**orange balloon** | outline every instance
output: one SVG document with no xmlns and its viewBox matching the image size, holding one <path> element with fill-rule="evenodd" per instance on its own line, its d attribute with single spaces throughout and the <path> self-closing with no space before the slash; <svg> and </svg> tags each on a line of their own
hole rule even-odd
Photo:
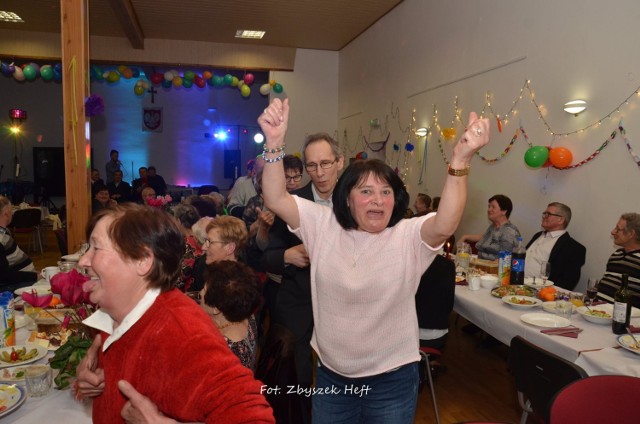
<svg viewBox="0 0 640 424">
<path fill-rule="evenodd" d="M 562 147 L 557 147 L 551 149 L 549 153 L 549 159 L 554 166 L 558 168 L 564 168 L 569 166 L 572 162 L 572 154 L 570 150 L 566 148 Z"/>
</svg>

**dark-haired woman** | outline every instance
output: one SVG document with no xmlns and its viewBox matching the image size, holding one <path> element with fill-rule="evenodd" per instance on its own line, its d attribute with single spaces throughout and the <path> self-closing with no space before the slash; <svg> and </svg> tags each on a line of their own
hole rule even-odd
<svg viewBox="0 0 640 424">
<path fill-rule="evenodd" d="M 201 306 L 211 318 L 227 342 L 230 349 L 240 360 L 243 365 L 253 371 L 255 370 L 256 354 L 256 336 L 257 330 L 256 321 L 253 314 L 259 305 L 261 296 L 259 281 L 254 271 L 248 266 L 236 261 L 220 261 L 209 264 L 205 274 L 206 281 L 205 286 L 201 292 Z"/>
<path fill-rule="evenodd" d="M 378 160 L 355 161 L 341 176 L 333 193 L 333 210 L 289 194 L 285 188 L 282 162 L 289 111 L 288 100 L 274 99 L 258 120 L 265 135 L 263 189 L 266 206 L 284 220 L 302 240 L 309 254 L 311 266 L 311 289 L 315 327 L 311 344 L 319 358 L 316 374 L 316 387 L 341 387 L 340 393 L 313 395 L 313 424 L 344 422 L 378 422 L 413 423 L 418 391 L 418 330 L 414 298 L 420 278 L 445 240 L 454 232 L 461 218 L 466 200 L 469 165 L 474 153 L 488 142 L 489 122 L 471 113 L 467 130 L 454 148 L 440 206 L 440 213 L 407 220 L 402 218 L 408 206 L 408 195 L 402 181 L 390 167 Z"/>
<path fill-rule="evenodd" d="M 516 247 L 517 239 L 520 235 L 518 228 L 508 220 L 513 209 L 512 201 L 506 195 L 498 194 L 491 197 L 488 201 L 487 216 L 491 223 L 484 234 L 469 234 L 461 236 L 460 241 L 472 242 L 476 242 L 475 246 L 478 252 L 478 257 L 481 259 L 493 260 L 498 259 L 500 251 L 511 251 Z"/>
</svg>

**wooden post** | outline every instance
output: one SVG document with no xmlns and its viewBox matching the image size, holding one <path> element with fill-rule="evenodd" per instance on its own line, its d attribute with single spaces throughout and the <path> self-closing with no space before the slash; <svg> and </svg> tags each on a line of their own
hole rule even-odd
<svg viewBox="0 0 640 424">
<path fill-rule="evenodd" d="M 66 199 L 68 248 L 70 253 L 75 252 L 86 239 L 85 228 L 90 216 L 90 189 L 89 178 L 90 134 L 89 127 L 86 123 L 84 102 L 89 93 L 88 79 L 89 65 L 89 14 L 88 0 L 61 0 L 61 38 L 63 77 L 62 81 L 63 93 L 64 143 L 66 190 Z"/>
</svg>

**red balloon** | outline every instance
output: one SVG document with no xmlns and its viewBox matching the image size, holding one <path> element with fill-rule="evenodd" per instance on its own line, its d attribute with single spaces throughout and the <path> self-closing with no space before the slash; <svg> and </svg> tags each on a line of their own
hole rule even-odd
<svg viewBox="0 0 640 424">
<path fill-rule="evenodd" d="M 156 72 L 157 73 L 153 73 L 151 77 L 151 82 L 156 85 L 161 84 L 164 79 L 164 75 Z"/>
<path fill-rule="evenodd" d="M 251 73 L 246 73 L 244 77 L 244 83 L 248 85 L 251 85 L 254 81 L 254 75 Z"/>
<path fill-rule="evenodd" d="M 195 76 L 194 81 L 195 85 L 200 88 L 201 88 L 205 87 L 206 83 L 205 79 L 199 76 Z"/>
<path fill-rule="evenodd" d="M 552 165 L 558 168 L 564 168 L 570 165 L 572 161 L 572 155 L 571 151 L 566 148 L 562 147 L 555 147 L 557 148 L 552 148 L 549 155 L 549 159 Z"/>
</svg>

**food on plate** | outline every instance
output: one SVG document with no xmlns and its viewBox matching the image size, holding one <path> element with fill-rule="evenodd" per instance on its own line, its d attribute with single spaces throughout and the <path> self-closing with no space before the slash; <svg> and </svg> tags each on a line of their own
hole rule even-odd
<svg viewBox="0 0 640 424">
<path fill-rule="evenodd" d="M 523 297 L 516 297 L 514 296 L 508 299 L 508 300 L 510 303 L 522 305 L 532 305 L 536 303 L 536 302 L 529 300 L 528 300 Z"/>
<path fill-rule="evenodd" d="M 49 331 L 51 332 L 43 331 L 33 331 L 29 339 L 28 338 L 29 343 L 34 343 L 42 346 L 49 349 L 58 347 L 65 344 L 72 333 L 70 329 L 59 328 L 58 331 Z"/>
<path fill-rule="evenodd" d="M 25 367 L 14 367 L 12 368 L 6 368 L 1 371 L 0 376 L 0 380 L 5 381 L 15 381 L 24 380 L 25 376 Z"/>
<path fill-rule="evenodd" d="M 554 301 L 557 293 L 557 290 L 552 286 L 548 286 L 550 287 L 545 287 L 541 289 L 538 293 L 538 295 L 541 300 L 548 301 Z"/>
<path fill-rule="evenodd" d="M 462 275 L 456 275 L 455 280 L 455 281 L 457 284 L 461 283 L 465 281 L 465 277 Z"/>
<path fill-rule="evenodd" d="M 611 315 L 605 311 L 595 309 L 591 309 L 591 310 L 586 311 L 585 310 L 584 315 L 588 315 L 596 317 L 608 319 L 613 317 Z"/>
<path fill-rule="evenodd" d="M 38 351 L 35 347 L 27 351 L 27 349 L 24 345 L 23 347 L 17 350 L 12 347 L 11 350 L 7 349 L 3 350 L 0 354 L 0 359 L 5 362 L 14 363 L 22 362 L 38 356 Z"/>
<path fill-rule="evenodd" d="M 536 290 L 530 287 L 522 285 L 510 285 L 508 286 L 502 286 L 494 288 L 491 292 L 492 296 L 501 298 L 507 296 L 514 296 L 518 295 L 522 296 L 535 297 L 536 293 Z"/>
</svg>

